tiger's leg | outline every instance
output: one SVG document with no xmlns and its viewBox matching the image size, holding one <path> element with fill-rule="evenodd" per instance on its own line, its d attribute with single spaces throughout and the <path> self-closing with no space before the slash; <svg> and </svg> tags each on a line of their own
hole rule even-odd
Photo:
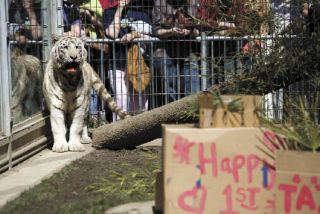
<svg viewBox="0 0 320 214">
<path fill-rule="evenodd" d="M 89 144 L 93 142 L 92 141 L 88 134 L 88 129 L 87 124 L 88 126 L 88 120 L 86 119 L 84 119 L 84 123 L 82 131 L 81 143 L 85 144 Z"/>
<path fill-rule="evenodd" d="M 54 142 L 52 150 L 56 152 L 64 152 L 68 151 L 68 144 L 66 138 L 66 132 L 65 119 L 65 115 L 63 111 L 54 107 L 51 107 L 50 114 L 50 119 L 52 132 L 53 134 Z"/>
<path fill-rule="evenodd" d="M 71 120 L 72 122 L 70 128 L 70 138 L 68 143 L 69 149 L 69 151 L 84 151 L 84 147 L 81 143 L 81 139 L 80 136 L 82 132 L 84 123 L 84 109 L 80 107 L 72 112 L 70 116 L 71 116 Z"/>
</svg>

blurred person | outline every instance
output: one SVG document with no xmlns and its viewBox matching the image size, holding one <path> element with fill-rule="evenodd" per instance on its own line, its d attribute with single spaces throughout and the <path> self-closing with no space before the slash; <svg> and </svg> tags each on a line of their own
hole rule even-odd
<svg viewBox="0 0 320 214">
<path fill-rule="evenodd" d="M 248 0 L 198 0 L 199 5 L 197 8 L 196 18 L 200 21 L 201 25 L 200 30 L 202 31 L 206 31 L 211 34 L 218 35 L 246 35 L 251 34 L 254 32 L 259 32 L 256 30 L 259 25 L 260 20 L 261 22 L 261 17 L 264 12 L 268 0 L 254 0 L 256 1 Z"/>
<path fill-rule="evenodd" d="M 80 4 L 80 14 L 82 22 L 83 34 L 82 36 L 89 39 L 93 39 L 106 38 L 103 28 L 102 17 L 102 8 L 100 4 L 97 0 L 87 0 Z M 89 60 L 94 59 L 92 60 L 100 59 L 101 54 L 107 54 L 109 51 L 109 45 L 106 43 L 102 43 L 98 42 L 94 43 L 90 42 L 90 44 L 86 44 L 86 46 L 90 47 L 90 58 Z M 98 121 L 99 114 L 98 101 L 98 96 L 94 90 L 95 89 L 91 89 L 91 95 L 89 111 L 90 111 L 90 116 L 94 121 Z M 96 72 L 99 73 L 100 66 L 99 63 L 91 63 L 91 65 Z M 103 53 L 101 53 L 101 48 L 103 49 Z"/>
<path fill-rule="evenodd" d="M 270 8 L 272 12 L 274 17 L 272 33 L 276 36 L 281 34 L 292 33 L 293 24 L 300 20 L 301 14 L 301 1 L 299 0 L 270 0 Z"/>
<path fill-rule="evenodd" d="M 306 17 L 307 26 L 307 30 L 308 30 L 310 35 L 313 33 L 318 32 L 319 34 L 320 26 L 320 2 L 315 2 L 317 1 L 312 2 L 306 1 L 308 2 L 303 2 L 302 10 L 302 14 L 305 18 Z"/>
<path fill-rule="evenodd" d="M 81 25 L 82 23 L 80 15 L 79 1 L 75 0 L 64 0 L 63 3 L 63 7 L 62 11 L 64 26 L 64 31 L 63 36 L 67 36 L 80 37 L 81 35 Z"/>
<path fill-rule="evenodd" d="M 101 4 L 96 0 L 88 0 L 86 1 L 80 5 L 80 15 L 82 20 L 83 26 L 85 32 L 85 36 L 92 39 L 102 38 L 106 37 L 103 29 L 102 16 L 103 10 Z"/>
<path fill-rule="evenodd" d="M 95 0 L 84 0 L 83 4 L 80 5 L 80 14 L 82 22 L 82 35 L 83 37 L 93 39 L 106 38 L 105 32 L 104 32 L 102 20 L 102 6 Z M 90 43 L 90 47 L 100 51 L 102 47 L 104 54 L 109 52 L 109 46 L 107 43 L 103 43 L 103 44 L 101 48 L 101 43 L 96 42 L 98 43 Z"/>
<path fill-rule="evenodd" d="M 130 7 L 134 8 L 135 10 L 139 10 L 139 11 L 147 13 L 150 17 L 152 15 L 150 15 L 152 11 L 153 0 L 130 0 Z M 119 0 L 99 0 L 99 2 L 101 5 L 104 12 L 107 9 L 112 8 L 118 5 L 119 4 Z"/>
<path fill-rule="evenodd" d="M 267 24 L 263 24 L 265 19 L 267 19 L 266 13 L 267 15 L 268 0 L 254 0 L 256 1 L 248 0 L 224 0 L 220 1 L 214 0 L 199 0 L 199 6 L 197 12 L 197 16 L 202 22 L 206 22 L 208 19 L 208 27 L 200 30 L 204 30 L 209 31 L 209 34 L 241 37 L 265 34 L 268 29 Z M 251 65 L 248 56 L 253 53 L 257 53 L 260 49 L 261 44 L 260 40 L 242 40 L 243 47 L 239 47 L 238 39 L 232 40 L 225 41 L 216 41 L 215 44 L 216 49 L 214 57 L 223 58 L 219 64 L 223 68 L 218 76 L 217 81 L 223 81 L 232 77 L 240 67 L 244 70 L 250 69 Z M 242 61 L 239 60 L 239 51 L 241 48 Z"/>
<path fill-rule="evenodd" d="M 168 84 L 169 102 L 177 100 L 180 93 L 184 93 L 182 96 L 192 94 L 200 91 L 200 71 L 198 67 L 198 59 L 199 47 L 195 41 L 191 41 L 200 34 L 198 28 L 184 26 L 181 22 L 181 17 L 179 20 L 179 13 L 185 13 L 191 16 L 195 17 L 196 11 L 196 1 L 194 0 L 189 1 L 179 0 L 155 0 L 152 13 L 153 29 L 153 35 L 161 39 L 161 42 L 155 43 L 154 64 L 154 68 L 157 75 L 163 77 L 164 85 Z M 180 84 L 180 92 L 178 89 Z"/>
<path fill-rule="evenodd" d="M 11 95 L 12 101 L 11 110 L 13 113 L 13 124 L 19 123 L 37 113 L 42 109 L 42 92 L 41 88 L 42 84 L 42 74 L 43 76 L 42 64 L 39 58 L 41 57 L 41 43 L 28 43 L 32 40 L 40 40 L 42 36 L 41 19 L 41 1 L 33 0 L 15 0 L 10 2 L 9 7 L 9 31 L 10 39 L 16 40 L 19 44 L 10 46 L 11 50 L 10 62 L 11 66 Z"/>
<path fill-rule="evenodd" d="M 205 31 L 209 33 L 210 34 L 220 35 L 224 35 L 226 34 L 228 30 L 235 28 L 235 24 L 233 22 L 227 21 L 227 13 L 230 12 L 231 2 L 232 1 L 203 0 L 198 0 L 199 6 L 197 7 L 196 18 L 203 24 L 200 28 L 201 31 Z"/>
<path fill-rule="evenodd" d="M 149 90 L 147 84 L 141 94 L 141 100 L 142 106 L 140 106 L 139 97 L 139 93 L 134 86 L 134 82 L 130 81 L 130 68 L 132 71 L 132 61 L 126 59 L 137 53 L 129 52 L 134 45 L 130 43 L 136 38 L 150 38 L 151 30 L 151 20 L 147 13 L 145 13 L 141 7 L 137 7 L 131 4 L 130 0 L 119 0 L 115 6 L 106 8 L 103 13 L 103 22 L 106 36 L 111 39 L 120 39 L 120 44 L 116 44 L 116 53 L 111 52 L 108 67 L 108 75 L 111 87 L 116 97 L 116 104 L 127 113 L 133 113 L 139 111 L 144 111 L 148 109 L 148 98 L 146 93 Z M 146 58 L 146 48 L 142 42 L 141 45 L 142 49 L 140 49 L 141 57 Z M 148 69 L 143 62 L 140 67 Z M 115 59 L 113 59 L 113 55 L 115 55 Z M 135 61 L 138 60 L 136 57 Z"/>
<path fill-rule="evenodd" d="M 118 0 L 99 0 L 100 5 L 101 4 L 103 11 L 108 10 L 106 9 L 112 8 L 118 5 Z"/>
<path fill-rule="evenodd" d="M 41 39 L 42 35 L 42 31 L 40 23 L 41 23 L 41 2 L 36 0 L 11 0 L 9 7 L 9 32 L 12 38 L 20 43 L 24 44 L 31 40 L 37 40 Z"/>
</svg>

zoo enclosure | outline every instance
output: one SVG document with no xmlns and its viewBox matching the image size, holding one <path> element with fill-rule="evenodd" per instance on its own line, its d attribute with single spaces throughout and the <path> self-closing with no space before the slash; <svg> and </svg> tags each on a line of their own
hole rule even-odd
<svg viewBox="0 0 320 214">
<path fill-rule="evenodd" d="M 174 42 L 194 43 L 198 51 L 195 57 L 198 74 L 180 74 L 182 63 L 175 64 L 177 73 L 172 75 L 164 65 L 161 73 L 155 71 L 155 59 L 154 55 L 155 47 L 159 44 L 168 44 L 171 40 L 159 39 L 153 35 L 149 38 L 136 38 L 131 42 L 138 45 L 138 53 L 136 60 L 141 63 L 141 48 L 144 44 L 148 46 L 145 50 L 151 77 L 147 90 L 142 90 L 141 65 L 140 63 L 137 70 L 138 82 L 138 91 L 128 87 L 127 91 L 117 92 L 116 71 L 116 63 L 118 59 L 115 54 L 121 39 L 110 39 L 87 36 L 84 40 L 86 41 L 88 53 L 88 61 L 97 71 L 109 90 L 116 99 L 129 93 L 136 95 L 134 100 L 127 99 L 124 104 L 131 114 L 162 106 L 172 101 L 171 95 L 176 95 L 175 100 L 188 95 L 190 91 L 185 90 L 182 83 L 193 76 L 199 79 L 199 90 L 221 82 L 230 79 L 233 73 L 245 72 L 251 68 L 252 58 L 260 54 L 262 57 L 266 56 L 275 37 L 273 33 L 264 35 L 257 33 L 253 35 L 230 36 L 226 35 L 211 35 L 202 31 L 198 36 L 191 38 L 180 38 Z M 47 114 L 44 108 L 43 99 L 39 99 L 37 105 L 18 119 L 13 110 L 13 94 L 15 90 L 13 64 L 12 54 L 19 48 L 22 56 L 28 54 L 36 56 L 41 62 L 43 69 L 48 61 L 51 47 L 51 34 L 55 33 L 60 35 L 64 32 L 63 13 L 63 2 L 58 0 L 45 1 L 41 0 L 33 1 L 37 4 L 33 8 L 40 18 L 37 24 L 32 24 L 30 19 L 22 23 L 15 23 L 10 20 L 13 15 L 9 12 L 12 1 L 6 0 L 5 7 L 1 7 L 0 37 L 1 51 L 8 54 L 1 54 L 0 93 L 0 171 L 6 170 L 22 160 L 46 147 L 51 138 Z M 283 31 L 292 21 L 291 10 L 297 10 L 301 1 L 291 1 L 296 3 L 284 5 L 271 5 L 271 7 L 279 9 L 278 14 L 279 26 Z M 97 116 L 99 120 L 114 120 L 102 102 L 98 100 L 93 92 L 90 108 L 91 116 Z M 282 89 L 270 95 L 270 114 L 281 118 Z M 22 31 L 19 29 L 24 27 L 31 28 L 37 26 L 41 28 L 41 36 L 37 39 L 30 39 L 24 43 L 21 42 Z M 93 14 L 97 14 L 99 2 L 95 0 L 90 2 L 85 9 L 89 9 Z M 259 53 L 254 52 L 254 44 L 247 41 L 260 41 L 261 45 Z M 82 26 L 84 30 L 94 24 L 87 22 L 86 18 L 82 17 Z M 28 91 L 32 96 L 26 96 L 21 100 L 24 104 L 34 96 L 35 88 L 33 92 Z M 173 78 L 177 80 L 173 84 L 174 92 L 170 91 L 168 80 Z M 243 56 L 243 46 L 248 43 L 248 55 Z M 30 80 L 25 90 L 30 89 L 35 84 L 34 80 Z M 283 36 L 287 41 L 294 38 L 292 33 Z M 299 87 L 291 86 L 290 90 L 300 93 Z M 188 61 L 188 58 L 175 58 L 174 61 Z M 145 5 L 148 9 L 152 8 L 152 0 Z M 132 112 L 129 108 L 130 104 L 138 107 Z M 129 85 L 129 77 L 125 76 L 124 81 Z M 16 9 L 22 9 L 17 0 Z M 104 44 L 108 44 L 108 52 L 104 48 Z M 126 44 L 125 49 L 127 53 L 130 46 Z M 163 59 L 165 63 L 169 59 L 165 55 Z M 89 31 L 91 36 L 93 32 L 98 36 L 98 32 Z M 260 3 L 270 5 L 270 2 L 261 2 Z M 190 83 L 191 89 L 196 86 Z M 13 29 L 18 26 L 17 32 Z M 13 37 L 18 35 L 19 39 Z M 26 104 L 21 107 L 26 108 Z M 147 98 L 147 104 L 144 103 Z"/>
</svg>

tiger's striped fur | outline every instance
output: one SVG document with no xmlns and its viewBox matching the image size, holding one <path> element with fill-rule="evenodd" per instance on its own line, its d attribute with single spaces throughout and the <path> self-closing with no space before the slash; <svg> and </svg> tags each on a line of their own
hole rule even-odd
<svg viewBox="0 0 320 214">
<path fill-rule="evenodd" d="M 89 109 L 90 95 L 91 86 L 97 93 L 107 104 L 111 110 L 118 114 L 121 119 L 127 116 L 117 105 L 107 90 L 97 74 L 87 62 L 87 52 L 81 39 L 74 37 L 60 37 L 55 43 L 52 49 L 50 58 L 45 71 L 43 86 L 43 91 L 50 114 L 51 127 L 54 139 L 53 151 L 59 152 L 72 151 L 84 151 L 84 146 L 80 143 L 90 143 L 92 139 L 88 136 L 87 123 L 87 117 Z M 66 135 L 69 127 L 69 140 L 67 143 Z"/>
</svg>

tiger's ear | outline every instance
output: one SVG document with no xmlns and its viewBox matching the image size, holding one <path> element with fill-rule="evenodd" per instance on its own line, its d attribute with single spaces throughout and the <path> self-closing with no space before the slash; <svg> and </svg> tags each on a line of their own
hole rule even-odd
<svg viewBox="0 0 320 214">
<path fill-rule="evenodd" d="M 62 36 L 61 35 L 53 34 L 51 36 L 52 44 L 55 44 Z"/>
</svg>

